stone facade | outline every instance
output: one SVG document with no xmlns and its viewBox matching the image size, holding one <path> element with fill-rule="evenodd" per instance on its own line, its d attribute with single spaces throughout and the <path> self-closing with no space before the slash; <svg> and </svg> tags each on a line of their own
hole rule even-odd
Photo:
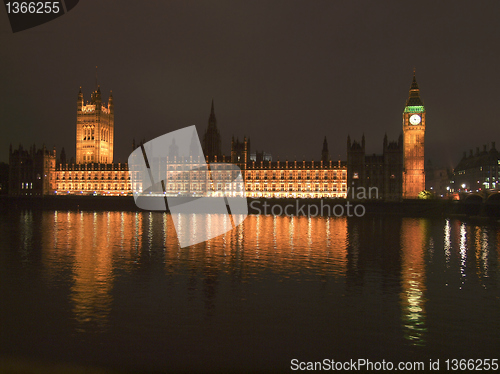
<svg viewBox="0 0 500 374">
<path fill-rule="evenodd" d="M 478 146 L 474 154 L 471 149 L 468 156 L 465 151 L 463 156 L 454 171 L 450 184 L 450 192 L 477 192 L 487 190 L 500 190 L 500 154 L 495 146 L 495 142 L 492 142 L 489 151 L 485 144 L 481 152 Z"/>
<path fill-rule="evenodd" d="M 40 196 L 54 193 L 55 183 L 56 150 L 49 151 L 44 146 L 40 149 L 36 149 L 35 144 L 26 150 L 20 145 L 18 149 L 14 150 L 10 146 L 9 155 L 9 195 L 14 196 Z"/>
<path fill-rule="evenodd" d="M 364 135 L 360 143 L 347 139 L 347 162 L 330 160 L 327 139 L 324 138 L 319 161 L 273 161 L 270 154 L 263 152 L 251 152 L 250 139 L 232 139 L 230 157 L 222 154 L 220 133 L 218 129 L 213 100 L 206 132 L 203 137 L 202 146 L 208 164 L 219 165 L 210 171 L 198 169 L 188 172 L 179 169 L 176 165 L 174 153 L 166 155 L 168 159 L 164 173 L 165 194 L 184 194 L 193 196 L 211 190 L 232 190 L 232 174 L 230 164 L 237 165 L 242 171 L 246 197 L 331 198 L 358 198 L 357 194 L 349 197 L 349 190 L 376 188 L 378 194 L 368 197 L 389 200 L 398 200 L 403 197 L 414 198 L 425 188 L 425 175 L 423 157 L 425 126 L 425 109 L 420 99 L 418 86 L 414 74 L 409 96 L 403 115 L 403 134 L 397 142 L 389 142 L 384 138 L 382 155 L 366 155 Z M 85 104 L 80 88 L 77 101 L 76 142 L 76 161 L 68 163 L 64 154 L 56 165 L 55 151 L 37 150 L 24 151 L 20 149 L 11 153 L 11 195 L 27 194 L 132 195 L 132 188 L 128 165 L 124 163 L 113 163 L 114 127 L 114 105 L 111 93 L 106 107 L 102 102 L 99 85 L 91 96 L 91 100 Z M 223 164 L 229 164 L 226 172 Z"/>
<path fill-rule="evenodd" d="M 397 142 L 388 142 L 387 135 L 384 137 L 383 146 L 383 153 L 378 155 L 374 154 L 370 155 L 366 155 L 365 148 L 365 138 L 363 134 L 361 142 L 353 141 L 352 143 L 349 135 L 347 141 L 347 184 L 353 191 L 364 191 L 371 194 L 366 197 L 393 201 L 400 200 L 402 196 L 403 158 L 403 139 L 401 134 Z"/>
</svg>

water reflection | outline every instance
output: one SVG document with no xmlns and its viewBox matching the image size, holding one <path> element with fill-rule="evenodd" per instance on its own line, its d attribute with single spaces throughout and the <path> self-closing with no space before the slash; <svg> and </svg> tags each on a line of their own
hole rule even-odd
<svg viewBox="0 0 500 374">
<path fill-rule="evenodd" d="M 444 249 L 446 261 L 446 266 L 448 267 L 450 266 L 451 250 L 451 229 L 450 220 L 446 218 L 445 222 L 444 231 Z"/>
<path fill-rule="evenodd" d="M 428 247 L 428 221 L 424 219 L 416 219 L 404 218 L 401 228 L 401 247 L 402 253 L 401 264 L 401 283 L 402 287 L 401 298 L 403 317 L 404 333 L 406 338 L 410 340 L 412 344 L 421 345 L 425 344 L 426 322 L 426 318 L 425 305 L 426 301 L 425 268 L 425 254 Z"/>
<path fill-rule="evenodd" d="M 43 236 L 49 239 L 47 244 L 43 248 L 43 255 L 47 279 L 57 283 L 62 273 L 70 272 L 71 283 L 70 290 L 70 302 L 77 325 L 77 331 L 93 330 L 99 325 L 99 330 L 105 329 L 109 322 L 108 319 L 113 300 L 111 295 L 116 267 L 116 257 L 132 259 L 134 252 L 126 249 L 137 249 L 141 221 L 134 213 L 114 212 L 94 213 L 56 212 L 50 213 L 44 213 L 44 222 L 53 224 L 43 224 Z"/>
<path fill-rule="evenodd" d="M 102 214 L 95 213 L 88 215 L 80 212 L 80 224 L 75 227 L 75 242 L 72 249 L 74 253 L 73 270 L 73 285 L 71 289 L 71 299 L 76 320 L 83 327 L 87 323 L 97 323 L 103 326 L 107 324 L 107 318 L 111 308 L 112 300 L 110 294 L 113 279 L 112 268 L 112 257 L 110 245 L 111 233 L 116 234 L 116 217 L 113 217 L 113 231 L 111 231 L 110 213 Z"/>
<path fill-rule="evenodd" d="M 467 259 L 467 231 L 465 223 L 462 223 L 460 227 L 460 245 L 459 249 L 460 253 L 460 271 L 462 278 L 462 282 L 461 280 L 462 285 L 465 283 L 467 274 L 466 275 Z"/>
<path fill-rule="evenodd" d="M 187 290 L 193 298 L 197 292 L 201 292 L 205 301 L 207 315 L 211 315 L 215 304 L 221 276 L 229 276 L 233 284 L 276 277 L 283 279 L 298 277 L 312 280 L 327 276 L 340 277 L 345 275 L 347 263 L 346 239 L 347 235 L 347 221 L 343 219 L 318 219 L 299 217 L 249 216 L 243 224 L 223 235 L 181 250 L 177 244 L 174 227 L 171 220 L 167 220 L 163 230 L 172 234 L 165 234 L 165 263 L 166 271 L 171 274 L 182 273 L 183 265 L 188 266 L 189 276 Z M 208 218 L 197 217 L 196 224 L 214 224 L 225 217 L 214 215 Z"/>
<path fill-rule="evenodd" d="M 367 217 L 363 219 L 249 216 L 243 224 L 220 236 L 187 248 L 180 249 L 172 218 L 169 214 L 148 212 L 27 212 L 13 215 L 14 219 L 0 221 L 0 232 L 12 240 L 0 254 L 0 270 L 5 271 L 17 260 L 21 268 L 40 265 L 40 281 L 49 291 L 64 290 L 73 333 L 86 334 L 123 333 L 112 327 L 119 322 L 137 334 L 145 330 L 157 339 L 156 325 L 164 323 L 163 332 L 178 324 L 202 341 L 205 326 L 229 330 L 236 324 L 248 324 L 251 331 L 269 320 L 274 323 L 260 330 L 260 334 L 268 332 L 271 340 L 278 331 L 287 335 L 302 323 L 317 334 L 330 326 L 326 341 L 336 334 L 344 339 L 352 335 L 356 345 L 365 340 L 372 350 L 373 341 L 384 341 L 390 335 L 394 346 L 408 345 L 415 349 L 426 347 L 442 332 L 445 338 L 449 332 L 437 322 L 448 319 L 449 313 L 470 317 L 477 315 L 477 304 L 489 317 L 498 314 L 498 281 L 500 231 L 497 225 L 486 225 L 453 219 L 416 219 L 392 217 Z M 224 215 L 195 216 L 179 218 L 183 226 L 193 227 L 226 224 Z M 496 331 L 491 317 L 480 325 L 480 315 L 473 328 Z"/>
<path fill-rule="evenodd" d="M 489 239 L 489 233 L 487 229 L 479 226 L 474 227 L 475 247 L 475 258 L 477 266 L 476 271 L 478 277 L 483 278 L 488 278 L 489 264 L 489 246 L 490 248 Z"/>
</svg>

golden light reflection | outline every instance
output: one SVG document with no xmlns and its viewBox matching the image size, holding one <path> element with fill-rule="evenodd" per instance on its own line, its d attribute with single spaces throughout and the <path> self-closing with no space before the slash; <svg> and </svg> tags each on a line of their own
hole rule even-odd
<svg viewBox="0 0 500 374">
<path fill-rule="evenodd" d="M 106 214 L 88 213 L 81 212 L 79 224 L 75 229 L 74 255 L 73 270 L 73 277 L 74 283 L 70 293 L 73 304 L 73 310 L 76 319 L 81 325 L 94 321 L 100 324 L 105 324 L 111 307 L 111 298 L 109 294 L 112 287 L 112 260 L 107 246 L 109 238 L 109 227 L 110 223 Z"/>
<path fill-rule="evenodd" d="M 44 213 L 43 228 L 43 241 L 53 241 L 43 246 L 42 260 L 47 277 L 51 280 L 55 280 L 60 272 L 71 271 L 73 283 L 70 290 L 70 299 L 74 316 L 80 330 L 85 331 L 89 325 L 105 328 L 107 324 L 112 302 L 111 291 L 114 279 L 113 270 L 115 260 L 129 261 L 133 258 L 134 250 L 139 245 L 141 226 L 139 217 L 135 213 L 117 212 L 98 213 L 94 212 L 68 212 L 63 214 L 57 211 Z M 70 269 L 64 268 L 64 264 L 71 264 Z"/>
<path fill-rule="evenodd" d="M 488 277 L 489 263 L 488 264 L 489 249 L 490 247 L 488 237 L 488 232 L 487 230 L 483 228 L 481 238 L 481 254 L 480 258 L 479 265 L 482 270 L 482 276 L 484 277 Z"/>
<path fill-rule="evenodd" d="M 143 216 L 140 212 L 136 212 L 133 217 L 133 247 L 134 249 L 136 254 L 140 254 L 141 244 L 143 229 Z"/>
<path fill-rule="evenodd" d="M 272 276 L 272 282 L 314 280 L 335 277 L 340 279 L 339 285 L 349 278 L 348 270 L 359 271 L 360 277 L 371 271 L 372 261 L 370 249 L 378 249 L 385 245 L 388 250 L 394 249 L 394 273 L 401 276 L 401 289 L 394 292 L 401 306 L 401 318 L 406 339 L 414 345 L 427 344 L 426 284 L 432 285 L 436 277 L 426 280 L 426 262 L 434 247 L 436 251 L 428 269 L 443 269 L 445 274 L 438 282 L 451 278 L 455 285 L 466 275 L 473 280 L 477 274 L 481 281 L 497 272 L 498 266 L 494 253 L 500 241 L 500 230 L 490 226 L 478 227 L 455 220 L 445 220 L 438 226 L 433 226 L 439 233 L 433 242 L 430 233 L 430 220 L 405 218 L 400 221 L 354 220 L 330 217 L 300 217 L 250 216 L 240 225 L 223 235 L 187 248 L 180 249 L 171 215 L 165 213 L 113 212 L 42 212 L 41 228 L 36 227 L 37 216 L 21 213 L 18 223 L 23 236 L 18 246 L 21 250 L 41 232 L 41 260 L 46 284 L 57 286 L 70 279 L 69 301 L 74 320 L 81 331 L 93 328 L 108 329 L 111 308 L 114 303 L 112 290 L 116 283 L 115 274 L 123 270 L 132 272 L 155 263 L 160 271 L 166 272 L 168 281 L 185 283 L 185 292 L 196 300 L 200 291 L 208 310 L 213 310 L 218 295 L 236 289 L 235 295 L 243 283 L 250 281 L 260 282 Z M 221 215 L 200 216 L 195 214 L 181 224 L 190 226 L 226 224 L 228 218 Z M 382 280 L 366 277 L 358 286 L 365 287 Z M 389 235 L 378 235 L 387 226 L 395 229 Z M 444 233 L 444 258 L 440 250 Z M 380 257 L 372 257 L 378 262 Z M 472 271 L 474 260 L 476 268 Z"/>
<path fill-rule="evenodd" d="M 402 222 L 401 231 L 401 247 L 402 251 L 401 262 L 401 273 L 402 291 L 400 296 L 403 312 L 403 328 L 405 336 L 413 345 L 425 345 L 426 326 L 425 297 L 426 288 L 425 281 L 425 255 L 428 239 L 428 221 L 424 219 L 416 219 L 404 218 Z"/>
<path fill-rule="evenodd" d="M 242 271 L 241 277 L 251 277 L 259 270 L 269 268 L 275 273 L 285 274 L 287 278 L 291 274 L 299 272 L 306 267 L 321 275 L 332 274 L 339 276 L 345 274 L 347 262 L 347 220 L 343 218 L 318 218 L 296 217 L 256 216 L 250 215 L 243 223 L 225 234 L 187 248 L 180 249 L 176 238 L 172 235 L 166 235 L 165 251 L 165 260 L 167 268 L 171 271 L 174 264 L 169 260 L 176 261 L 187 257 L 195 262 L 208 263 L 222 271 L 231 271 L 228 266 L 236 267 Z M 215 214 L 207 216 L 201 215 L 190 221 L 206 225 L 225 224 L 221 220 L 228 219 L 222 215 Z M 175 230 L 170 219 L 166 225 L 166 230 Z"/>
<path fill-rule="evenodd" d="M 148 243 L 148 249 L 150 250 L 152 249 L 153 235 L 153 218 L 154 216 L 152 212 L 149 212 L 148 215 L 148 229 L 147 233 Z"/>
</svg>

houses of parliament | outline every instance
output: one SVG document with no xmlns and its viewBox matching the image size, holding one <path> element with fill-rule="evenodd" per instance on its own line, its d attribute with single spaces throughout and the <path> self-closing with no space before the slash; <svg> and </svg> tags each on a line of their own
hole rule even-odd
<svg viewBox="0 0 500 374">
<path fill-rule="evenodd" d="M 403 113 L 402 134 L 397 141 L 389 142 L 386 135 L 383 141 L 383 153 L 379 155 L 365 155 L 365 137 L 358 141 L 347 138 L 347 161 L 330 159 L 327 139 L 325 135 L 317 160 L 273 161 L 268 153 L 252 152 L 250 139 L 245 137 L 241 140 L 232 138 L 230 155 L 222 154 L 221 137 L 217 124 L 213 100 L 202 144 L 207 163 L 236 164 L 242 171 L 246 197 L 291 198 L 350 198 L 349 190 L 363 188 L 376 188 L 377 195 L 371 197 L 386 200 L 398 200 L 417 197 L 425 188 L 424 153 L 424 143 L 426 120 L 425 111 L 414 72 L 408 98 Z M 63 150 L 57 158 L 56 150 L 38 149 L 33 146 L 28 149 L 21 147 L 9 150 L 9 195 L 16 196 L 67 195 L 97 195 L 120 196 L 133 194 L 128 163 L 113 163 L 114 133 L 114 108 L 112 92 L 104 103 L 99 85 L 86 103 L 80 87 L 77 98 L 76 135 L 76 159 L 69 163 Z M 215 178 L 216 185 L 211 181 L 209 185 L 190 173 L 176 173 L 174 163 L 170 162 L 173 167 L 167 170 L 164 180 L 173 193 L 192 196 L 211 188 L 217 190 L 231 190 L 231 180 L 226 178 L 224 173 Z"/>
</svg>

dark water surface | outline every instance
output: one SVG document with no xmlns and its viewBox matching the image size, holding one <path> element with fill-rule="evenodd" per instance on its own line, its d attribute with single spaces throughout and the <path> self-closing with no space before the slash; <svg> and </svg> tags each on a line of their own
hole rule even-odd
<svg viewBox="0 0 500 374">
<path fill-rule="evenodd" d="M 163 213 L 32 211 L 0 213 L 0 356 L 135 371 L 230 371 L 288 371 L 293 358 L 305 361 L 328 359 L 415 360 L 466 358 L 500 358 L 500 225 L 494 221 L 477 222 L 464 220 L 387 217 L 346 218 L 249 216 L 243 224 L 225 235 L 185 249 L 179 249 L 171 217 Z"/>
</svg>

